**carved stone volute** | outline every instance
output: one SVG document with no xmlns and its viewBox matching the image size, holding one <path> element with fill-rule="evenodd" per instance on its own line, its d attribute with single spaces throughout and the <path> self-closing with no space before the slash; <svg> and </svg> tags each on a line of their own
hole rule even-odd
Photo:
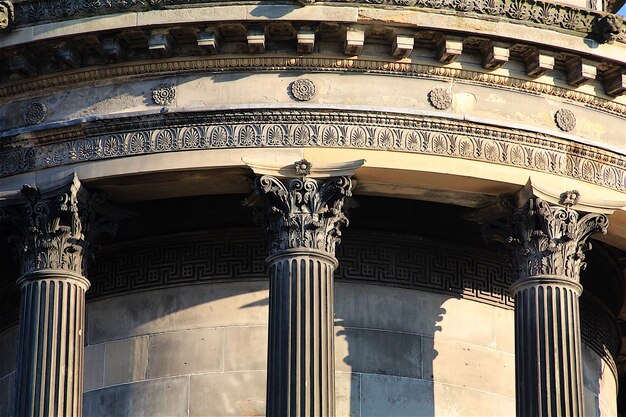
<svg viewBox="0 0 626 417">
<path fill-rule="evenodd" d="M 340 227 L 348 224 L 348 220 L 344 214 L 344 206 L 345 198 L 351 196 L 352 183 L 349 177 L 341 176 L 322 180 L 306 178 L 279 179 L 269 175 L 264 175 L 256 179 L 256 190 L 261 199 L 261 220 L 267 229 L 270 242 L 270 254 L 273 255 L 289 249 L 315 249 L 334 256 L 336 246 L 340 241 L 341 232 Z"/>
<path fill-rule="evenodd" d="M 95 207 L 103 202 L 102 195 L 93 195 L 86 191 L 75 175 L 68 183 L 43 192 L 37 186 L 24 185 L 21 191 L 21 200 L 0 208 L 0 223 L 8 224 L 10 232 L 9 240 L 13 245 L 20 263 L 22 275 L 45 269 L 62 270 L 85 276 L 85 271 L 93 249 L 92 238 L 103 231 L 113 234 L 117 223 L 113 220 L 101 218 L 97 220 Z"/>
<path fill-rule="evenodd" d="M 560 205 L 551 205 L 537 196 L 530 198 L 526 204 L 513 212 L 506 224 L 490 228 L 489 237 L 507 244 L 511 250 L 518 267 L 518 279 L 522 280 L 534 276 L 558 276 L 578 283 L 580 272 L 586 265 L 584 252 L 592 247 L 587 240 L 593 234 L 599 232 L 606 234 L 609 220 L 604 214 L 589 213 L 580 218 L 578 212 L 571 207 L 578 201 L 578 192 L 565 192 Z"/>
<path fill-rule="evenodd" d="M 0 31 L 7 29 L 14 19 L 14 8 L 12 2 L 9 0 L 0 0 Z"/>
</svg>

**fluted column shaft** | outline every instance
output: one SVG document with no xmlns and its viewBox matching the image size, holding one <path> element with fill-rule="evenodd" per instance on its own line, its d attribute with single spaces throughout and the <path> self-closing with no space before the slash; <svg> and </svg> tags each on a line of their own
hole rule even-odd
<svg viewBox="0 0 626 417">
<path fill-rule="evenodd" d="M 334 257 L 311 251 L 294 251 L 271 257 L 268 261 L 270 269 L 270 287 L 267 416 L 334 416 L 334 326 L 333 273 L 337 263 Z"/>
<path fill-rule="evenodd" d="M 584 252 L 592 246 L 586 240 L 596 232 L 607 233 L 608 218 L 602 214 L 589 213 L 580 218 L 579 213 L 571 208 L 579 201 L 579 192 L 569 191 L 561 195 L 560 205 L 552 205 L 537 197 L 533 196 L 511 213 L 507 223 L 490 230 L 491 237 L 501 241 L 510 247 L 518 268 L 516 282 L 510 287 L 515 300 L 516 405 L 517 417 L 583 417 L 581 339 L 579 308 L 579 297 L 582 291 L 579 272 L 586 267 Z"/>
<path fill-rule="evenodd" d="M 512 291 L 515 297 L 516 399 L 517 416 L 583 416 L 582 385 L 581 336 L 579 314 L 579 297 L 581 293 L 580 285 L 557 277 L 545 276 L 535 276 L 513 286 Z"/>
<path fill-rule="evenodd" d="M 259 215 L 257 218 L 266 229 L 269 241 L 270 255 L 267 260 L 270 271 L 267 399 L 266 415 L 276 417 L 331 417 L 335 416 L 334 397 L 334 303 L 333 275 L 338 263 L 334 254 L 341 235 L 340 227 L 348 223 L 344 210 L 345 199 L 351 195 L 352 182 L 348 176 L 326 177 L 322 179 L 308 178 L 311 164 L 304 159 L 295 163 L 295 173 L 301 177 L 278 177 L 264 175 L 257 178 L 255 195 L 248 201 L 248 205 L 255 207 Z"/>
<path fill-rule="evenodd" d="M 88 281 L 82 276 L 56 270 L 41 270 L 24 276 L 20 281 L 21 291 L 21 304 L 16 383 L 17 390 L 16 409 L 16 416 L 80 416 L 82 412 L 84 331 L 85 293 L 89 285 Z"/>
<path fill-rule="evenodd" d="M 19 193 L 4 200 L 0 212 L 0 223 L 6 224 L 11 232 L 9 237 L 21 265 L 21 276 L 17 283 L 21 289 L 18 351 L 16 367 L 16 413 L 18 417 L 54 417 L 63 416 L 80 417 L 82 412 L 85 294 L 89 286 L 85 273 L 90 256 L 92 239 L 102 232 L 114 233 L 116 224 L 111 216 L 95 218 L 104 200 L 101 195 L 91 195 L 74 175 L 46 189 L 25 185 Z"/>
</svg>

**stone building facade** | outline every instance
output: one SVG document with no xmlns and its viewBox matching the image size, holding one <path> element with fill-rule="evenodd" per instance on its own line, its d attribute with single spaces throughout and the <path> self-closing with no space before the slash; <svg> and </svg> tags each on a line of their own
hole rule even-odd
<svg viewBox="0 0 626 417">
<path fill-rule="evenodd" d="M 624 3 L 619 0 L 375 0 L 282 1 L 122 0 L 0 0 L 0 416 L 611 416 L 626 415 L 626 350 L 623 346 L 626 247 L 626 21 L 614 14 Z"/>
</svg>

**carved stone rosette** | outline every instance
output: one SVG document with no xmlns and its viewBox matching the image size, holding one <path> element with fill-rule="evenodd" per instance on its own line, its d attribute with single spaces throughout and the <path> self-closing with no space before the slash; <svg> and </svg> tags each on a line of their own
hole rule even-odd
<svg viewBox="0 0 626 417">
<path fill-rule="evenodd" d="M 511 289 L 515 302 L 516 390 L 517 416 L 538 416 L 583 417 L 582 386 L 581 341 L 579 307 L 579 297 L 582 291 L 579 281 L 580 272 L 585 266 L 583 253 L 592 246 L 586 240 L 596 232 L 606 233 L 608 222 L 606 215 L 592 213 L 579 218 L 579 213 L 570 207 L 577 202 L 578 196 L 576 192 L 567 192 L 561 202 L 564 206 L 553 206 L 537 197 L 531 198 L 525 206 L 514 212 L 507 227 L 500 229 L 498 239 L 509 245 L 518 266 L 518 276 Z"/>
<path fill-rule="evenodd" d="M 18 281 L 21 291 L 20 321 L 16 379 L 16 415 L 28 417 L 33 416 L 82 416 L 82 408 L 85 294 L 90 285 L 84 274 L 90 246 L 86 236 L 93 233 L 97 225 L 92 208 L 95 197 L 89 196 L 75 176 L 68 182 L 45 192 L 34 186 L 24 186 L 21 191 L 21 198 L 16 198 L 15 204 L 0 208 L 0 223 L 8 224 L 11 234 L 8 240 L 13 244 L 21 265 L 22 274 Z"/>
<path fill-rule="evenodd" d="M 261 197 L 263 213 L 270 240 L 270 256 L 267 261 L 270 269 L 270 285 L 267 416 L 334 416 L 334 299 L 333 276 L 338 263 L 334 255 L 336 246 L 340 240 L 340 226 L 348 223 L 343 211 L 345 198 L 351 196 L 351 180 L 347 177 L 336 177 L 325 180 L 302 178 L 281 180 L 271 176 L 263 176 L 257 179 L 257 192 Z"/>
</svg>

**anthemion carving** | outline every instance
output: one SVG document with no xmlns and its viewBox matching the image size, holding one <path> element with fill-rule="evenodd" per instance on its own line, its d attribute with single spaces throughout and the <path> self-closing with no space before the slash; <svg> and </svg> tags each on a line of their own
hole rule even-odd
<svg viewBox="0 0 626 417">
<path fill-rule="evenodd" d="M 14 8 L 12 2 L 9 0 L 0 0 L 0 31 L 7 29 L 14 19 Z"/>
<path fill-rule="evenodd" d="M 347 219 L 343 212 L 345 198 L 351 196 L 351 180 L 346 177 L 339 177 L 323 180 L 304 178 L 281 180 L 274 177 L 265 175 L 258 178 L 256 183 L 257 193 L 264 197 L 262 201 L 265 225 L 270 237 L 270 254 L 275 254 L 293 248 L 306 248 L 325 252 L 334 256 L 336 246 L 340 241 L 340 227 L 347 224 Z"/>
<path fill-rule="evenodd" d="M 442 110 L 448 109 L 452 103 L 452 98 L 450 94 L 447 90 L 440 88 L 434 88 L 429 92 L 428 96 L 430 104 L 437 109 Z"/>
<path fill-rule="evenodd" d="M 163 106 L 171 105 L 174 101 L 175 97 L 175 86 L 171 84 L 161 84 L 152 89 L 152 97 L 155 104 Z"/>
<path fill-rule="evenodd" d="M 555 114 L 555 121 L 558 128 L 564 131 L 568 132 L 574 129 L 576 125 L 576 120 L 575 116 L 573 112 L 567 109 L 559 109 Z"/>
<path fill-rule="evenodd" d="M 314 83 L 308 79 L 299 79 L 294 81 L 290 85 L 290 90 L 292 95 L 296 100 L 303 101 L 307 101 L 313 98 L 316 91 Z"/>
<path fill-rule="evenodd" d="M 34 124 L 38 124 L 44 121 L 47 115 L 48 110 L 47 106 L 43 103 L 39 102 L 35 102 L 28 106 L 24 115 L 25 121 L 29 124 L 33 125 Z"/>
<path fill-rule="evenodd" d="M 322 146 L 373 149 L 389 149 L 415 153 L 440 155 L 519 166 L 538 171 L 563 175 L 619 190 L 626 190 L 626 161 L 622 156 L 606 151 L 585 149 L 578 151 L 562 140 L 545 135 L 510 131 L 473 123 L 440 119 L 379 114 L 304 110 L 275 112 L 270 110 L 262 112 L 252 111 L 241 112 L 217 112 L 171 120 L 175 115 L 157 115 L 152 122 L 142 119 L 145 129 L 127 131 L 127 126 L 137 126 L 133 120 L 119 119 L 121 133 L 115 132 L 113 120 L 87 127 L 94 136 L 61 142 L 29 147 L 10 149 L 0 153 L 0 177 L 31 170 L 86 161 L 158 152 L 261 146 L 275 147 L 294 146 Z M 162 127 L 162 117 L 167 117 L 167 127 Z"/>
</svg>

